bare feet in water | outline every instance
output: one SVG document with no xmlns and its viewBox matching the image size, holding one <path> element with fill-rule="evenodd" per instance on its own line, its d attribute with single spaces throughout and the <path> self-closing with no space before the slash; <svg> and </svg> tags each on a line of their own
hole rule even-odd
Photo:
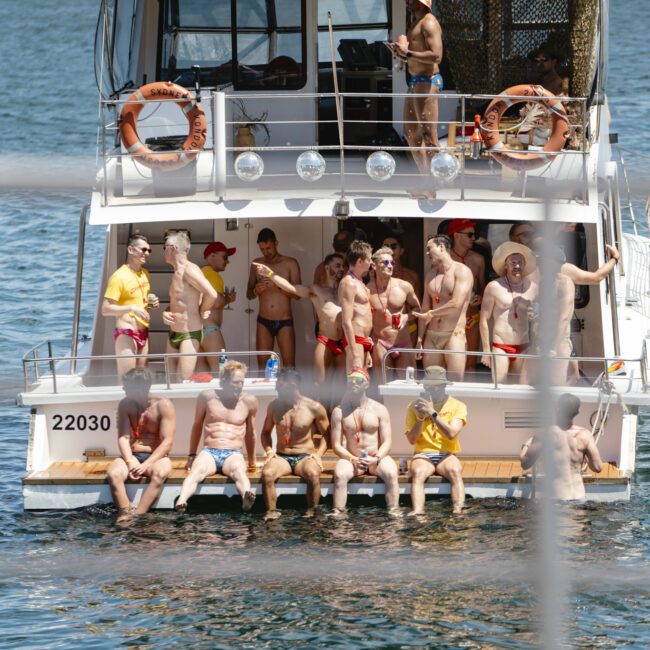
<svg viewBox="0 0 650 650">
<path fill-rule="evenodd" d="M 250 490 L 244 493 L 243 498 L 242 508 L 244 512 L 250 511 L 255 501 L 256 497 L 256 493 Z"/>
<path fill-rule="evenodd" d="M 271 521 L 276 520 L 281 517 L 281 512 L 277 510 L 272 510 L 267 512 L 264 518 L 265 521 Z"/>
<path fill-rule="evenodd" d="M 177 512 L 182 513 L 186 512 L 187 508 L 187 502 L 178 502 L 178 500 L 174 506 L 174 510 Z"/>
<path fill-rule="evenodd" d="M 118 516 L 116 520 L 116 524 L 126 524 L 130 522 L 135 516 L 135 512 L 136 508 L 132 503 L 128 508 L 124 509 L 118 509 Z"/>
</svg>

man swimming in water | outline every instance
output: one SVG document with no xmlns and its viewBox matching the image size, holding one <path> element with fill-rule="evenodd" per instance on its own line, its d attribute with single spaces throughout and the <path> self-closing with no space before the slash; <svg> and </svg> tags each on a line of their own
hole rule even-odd
<svg viewBox="0 0 650 650">
<path fill-rule="evenodd" d="M 267 511 L 266 520 L 277 519 L 280 515 L 277 506 L 276 482 L 280 477 L 292 474 L 299 476 L 307 482 L 307 514 L 311 515 L 318 506 L 320 498 L 320 473 L 323 467 L 321 458 L 327 449 L 327 438 L 329 423 L 326 411 L 322 404 L 302 395 L 300 391 L 300 375 L 292 368 L 282 368 L 278 373 L 276 387 L 278 397 L 269 404 L 261 435 L 261 442 L 264 449 L 266 458 L 262 473 L 263 490 Z M 276 431 L 277 439 L 276 451 L 273 450 L 271 434 L 274 427 Z M 320 440 L 317 447 L 313 437 L 316 433 L 320 434 Z"/>
<path fill-rule="evenodd" d="M 255 418 L 258 407 L 258 398 L 243 391 L 247 368 L 245 364 L 232 360 L 224 364 L 221 369 L 220 390 L 210 389 L 198 394 L 195 417 L 191 432 L 187 466 L 189 473 L 183 483 L 180 495 L 175 505 L 176 511 L 186 511 L 188 499 L 195 493 L 199 483 L 212 474 L 220 473 L 232 479 L 243 501 L 243 511 L 251 510 L 255 500 L 242 453 L 242 446 L 246 447 L 249 471 L 256 471 L 255 452 Z M 197 450 L 202 434 L 204 438 L 204 448 L 197 456 Z"/>
<path fill-rule="evenodd" d="M 171 450 L 176 429 L 176 418 L 174 406 L 169 399 L 150 393 L 152 382 L 151 374 L 144 368 L 131 368 L 122 378 L 125 396 L 118 405 L 117 417 L 118 445 L 120 456 L 112 462 L 107 471 L 107 476 L 115 504 L 118 509 L 118 522 L 148 511 L 158 498 L 164 483 L 173 468 L 168 455 Z M 125 483 L 128 479 L 136 481 L 146 476 L 150 480 L 137 506 L 132 505 L 126 492 Z"/>
</svg>

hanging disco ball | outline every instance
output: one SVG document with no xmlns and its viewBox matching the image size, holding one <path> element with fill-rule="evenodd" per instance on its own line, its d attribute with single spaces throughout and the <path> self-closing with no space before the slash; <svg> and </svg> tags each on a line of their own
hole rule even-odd
<svg viewBox="0 0 650 650">
<path fill-rule="evenodd" d="M 244 181 L 251 182 L 258 180 L 262 176 L 264 169 L 264 163 L 261 157 L 257 153 L 250 151 L 240 153 L 237 157 L 234 164 L 234 169 L 238 178 Z"/>
<path fill-rule="evenodd" d="M 459 164 L 457 158 L 448 152 L 441 152 L 432 159 L 430 167 L 431 174 L 438 180 L 445 182 L 451 182 L 457 177 L 459 169 Z"/>
<path fill-rule="evenodd" d="M 296 162 L 296 170 L 301 179 L 310 182 L 318 181 L 324 175 L 326 167 L 326 163 L 323 157 L 316 151 L 306 151 L 299 156 Z"/>
<path fill-rule="evenodd" d="M 366 171 L 370 178 L 375 181 L 386 181 L 392 177 L 396 168 L 396 163 L 392 155 L 387 152 L 381 151 L 376 151 L 369 156 L 366 163 Z"/>
</svg>

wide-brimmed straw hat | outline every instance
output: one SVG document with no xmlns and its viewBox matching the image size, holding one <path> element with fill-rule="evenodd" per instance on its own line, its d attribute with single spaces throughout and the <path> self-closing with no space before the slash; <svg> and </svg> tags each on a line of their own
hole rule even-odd
<svg viewBox="0 0 650 650">
<path fill-rule="evenodd" d="M 523 271 L 524 276 L 528 275 L 536 269 L 536 260 L 530 248 L 519 243 L 507 241 L 500 245 L 493 254 L 492 265 L 494 269 L 499 276 L 505 276 L 505 265 L 506 259 L 511 255 L 516 253 L 520 254 L 524 257 L 525 263 Z"/>
<path fill-rule="evenodd" d="M 433 386 L 446 385 L 452 383 L 447 379 L 446 370 L 440 366 L 430 366 L 425 369 L 422 384 L 425 386 Z"/>
</svg>

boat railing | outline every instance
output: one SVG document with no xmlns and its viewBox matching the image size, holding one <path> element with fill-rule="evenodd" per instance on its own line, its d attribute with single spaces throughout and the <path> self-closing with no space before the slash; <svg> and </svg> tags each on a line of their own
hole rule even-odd
<svg viewBox="0 0 650 650">
<path fill-rule="evenodd" d="M 202 181 L 194 187 L 181 192 L 185 200 L 226 200 L 243 186 L 270 191 L 279 187 L 278 180 L 283 179 L 283 192 L 289 187 L 306 187 L 297 174 L 295 156 L 306 151 L 316 151 L 334 156 L 327 159 L 327 170 L 321 179 L 309 184 L 314 194 L 318 194 L 319 184 L 344 197 L 347 191 L 364 190 L 375 199 L 379 190 L 408 197 L 404 184 L 409 178 L 425 182 L 412 164 L 399 161 L 390 178 L 397 179 L 392 183 L 373 183 L 374 192 L 370 192 L 362 178 L 368 176 L 358 157 L 380 151 L 400 156 L 419 151 L 451 153 L 457 160 L 457 174 L 452 182 L 431 176 L 426 182 L 434 189 L 454 190 L 448 200 L 468 200 L 467 192 L 477 183 L 485 182 L 485 172 L 476 174 L 469 134 L 473 124 L 464 117 L 470 107 L 482 104 L 503 95 L 440 93 L 437 97 L 439 105 L 452 101 L 461 118 L 457 120 L 440 120 L 428 122 L 445 132 L 461 132 L 458 137 L 439 146 L 408 146 L 391 141 L 350 142 L 348 135 L 370 121 L 347 109 L 350 102 L 365 103 L 382 100 L 396 105 L 412 95 L 405 93 L 293 93 L 227 94 L 221 91 L 209 92 L 208 132 L 211 137 L 202 151 L 211 153 L 210 165 L 194 169 L 194 175 Z M 103 205 L 109 205 L 117 196 L 123 202 L 129 194 L 116 185 L 128 176 L 124 163 L 131 160 L 138 186 L 132 197 L 156 197 L 154 173 L 136 161 L 143 157 L 153 158 L 171 153 L 182 153 L 183 149 L 170 149 L 141 153 L 127 151 L 120 144 L 119 115 L 124 105 L 130 103 L 157 105 L 175 101 L 171 99 L 131 102 L 127 99 L 102 100 Z M 543 102 L 553 99 L 580 109 L 569 111 L 569 128 L 572 134 L 580 134 L 579 144 L 557 151 L 543 152 L 548 161 L 542 171 L 536 169 L 536 174 L 551 179 L 551 156 L 582 156 L 580 173 L 574 170 L 570 181 L 557 179 L 557 183 L 572 184 L 571 196 L 580 196 L 583 203 L 589 203 L 587 159 L 594 133 L 589 127 L 588 99 L 584 97 L 567 97 L 541 98 L 522 95 L 507 97 L 510 102 Z M 235 145 L 235 129 L 252 123 L 248 116 L 232 117 L 243 101 L 263 111 L 264 119 L 255 119 L 253 125 L 268 130 L 271 136 L 271 144 Z M 276 102 L 335 102 L 340 108 L 337 119 L 292 119 L 290 110 L 282 112 Z M 236 176 L 233 168 L 236 155 L 250 151 L 257 153 L 266 164 L 263 176 L 247 183 Z M 542 147 L 534 144 L 532 134 L 537 127 L 532 122 L 528 135 L 528 149 L 510 148 L 506 143 L 497 151 L 501 154 L 537 155 Z M 339 141 L 332 144 L 318 144 L 319 127 L 339 124 Z M 521 180 L 518 200 L 541 201 L 539 191 L 526 193 L 526 172 L 513 171 L 512 176 Z M 146 127 L 156 132 L 184 131 L 187 123 L 166 117 L 164 125 Z M 401 116 L 396 119 L 372 119 L 372 125 L 388 129 L 405 123 Z M 517 118 L 520 122 L 503 124 L 499 131 L 516 135 L 525 120 Z M 113 159 L 122 162 L 121 173 L 109 174 L 108 167 Z M 481 196 L 481 200 L 505 200 L 509 192 L 497 197 Z M 483 147 L 478 158 L 490 159 L 490 151 Z M 171 182 L 175 172 L 161 172 Z M 267 179 L 273 179 L 273 186 L 263 185 Z M 547 191 L 545 198 L 553 199 L 553 192 Z M 498 165 L 488 173 L 496 176 Z"/>
<path fill-rule="evenodd" d="M 493 389 L 497 390 L 505 385 L 499 383 L 493 369 L 496 367 L 496 360 L 505 356 L 514 359 L 540 361 L 544 356 L 537 354 L 518 354 L 487 352 L 479 351 L 445 350 L 430 348 L 396 348 L 384 352 L 381 361 L 381 371 L 382 383 L 386 384 L 389 380 L 388 371 L 396 373 L 404 373 L 404 379 L 408 382 L 415 382 L 423 372 L 413 366 L 412 376 L 407 376 L 407 369 L 401 368 L 388 368 L 387 364 L 394 354 L 409 354 L 418 355 L 427 354 L 450 355 L 459 355 L 477 357 L 490 356 L 492 369 L 488 372 L 475 373 L 482 377 L 490 377 Z M 592 356 L 553 356 L 549 358 L 551 363 L 575 361 L 581 364 L 590 363 L 602 366 L 602 370 L 592 383 L 595 385 L 601 379 L 607 381 L 622 369 L 619 364 L 639 364 L 640 372 L 641 390 L 646 393 L 650 388 L 648 381 L 649 373 L 648 340 L 644 339 L 639 358 L 626 358 L 615 355 L 606 357 Z M 629 380 L 629 376 L 624 377 Z"/>
<path fill-rule="evenodd" d="M 96 363 L 115 362 L 119 359 L 124 359 L 124 355 L 53 355 L 53 341 L 47 340 L 38 344 L 25 353 L 22 359 L 24 386 L 24 393 L 32 392 L 43 378 L 52 379 L 52 394 L 58 394 L 61 377 L 74 375 L 79 362 Z M 280 355 L 274 351 L 230 351 L 216 354 L 212 352 L 146 354 L 129 355 L 129 359 L 146 359 L 151 367 L 155 383 L 165 384 L 167 389 L 171 388 L 175 378 L 170 369 L 170 361 L 183 357 L 191 357 L 204 358 L 224 355 L 229 359 L 252 359 L 262 355 L 277 359 L 277 370 L 283 366 Z M 208 370 L 196 372 L 198 384 L 208 380 L 207 374 L 217 379 L 218 375 Z M 254 377 L 265 371 L 249 367 L 247 375 Z M 44 365 L 50 372 L 45 374 L 41 371 Z M 45 357 L 39 352 L 47 349 Z M 121 385 L 119 380 L 113 385 Z"/>
</svg>

